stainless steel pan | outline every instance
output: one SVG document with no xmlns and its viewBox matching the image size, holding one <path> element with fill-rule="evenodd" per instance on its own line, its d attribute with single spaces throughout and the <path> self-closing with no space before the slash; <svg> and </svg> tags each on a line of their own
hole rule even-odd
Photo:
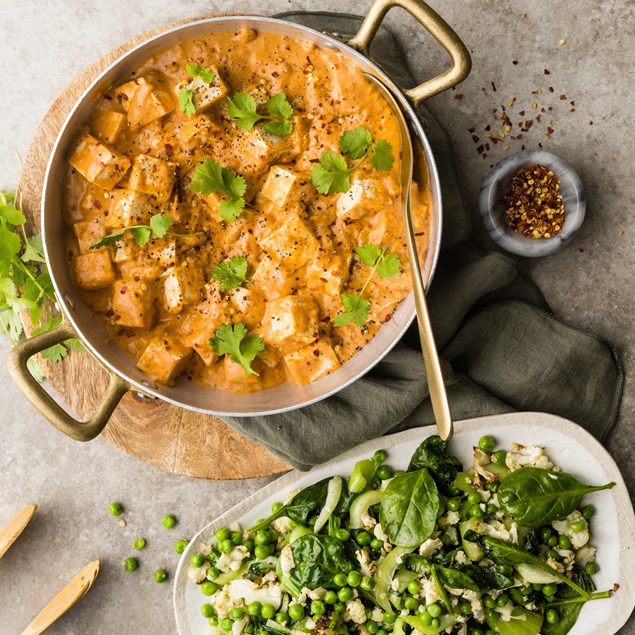
<svg viewBox="0 0 635 635">
<path fill-rule="evenodd" d="M 172 387 L 159 386 L 151 382 L 136 368 L 135 361 L 113 343 L 108 343 L 106 330 L 79 298 L 70 277 L 64 246 L 65 229 L 61 212 L 63 184 L 66 161 L 79 128 L 89 117 L 103 90 L 121 80 L 149 56 L 181 40 L 210 33 L 250 28 L 263 32 L 273 32 L 312 42 L 323 48 L 338 51 L 342 56 L 383 80 L 395 93 L 406 115 L 419 160 L 414 179 L 431 188 L 431 223 L 428 251 L 421 271 L 427 287 L 433 275 L 439 251 L 442 225 L 442 204 L 438 175 L 432 151 L 414 109 L 420 102 L 458 84 L 468 75 L 471 65 L 469 53 L 457 35 L 442 18 L 421 0 L 375 0 L 357 34 L 347 42 L 306 27 L 276 19 L 251 16 L 235 16 L 206 19 L 171 28 L 145 41 L 122 56 L 96 79 L 76 104 L 63 125 L 52 152 L 45 177 L 42 201 L 42 231 L 47 261 L 59 303 L 65 319 L 57 329 L 22 342 L 10 352 L 9 369 L 15 381 L 34 406 L 60 430 L 74 439 L 86 441 L 95 437 L 102 431 L 121 398 L 128 390 L 135 390 L 185 408 L 214 415 L 249 416 L 278 413 L 306 406 L 334 394 L 359 378 L 383 358 L 400 338 L 415 317 L 415 305 L 412 293 L 400 304 L 393 317 L 359 353 L 335 372 L 309 385 L 300 387 L 289 382 L 271 389 L 243 395 L 235 395 L 182 380 Z M 58 405 L 30 375 L 26 366 L 28 358 L 46 348 L 71 337 L 79 337 L 90 351 L 110 372 L 110 384 L 99 407 L 88 421 L 80 422 Z M 370 45 L 386 13 L 393 7 L 401 7 L 410 13 L 450 54 L 452 65 L 447 71 L 411 89 L 401 89 L 369 55 Z"/>
</svg>

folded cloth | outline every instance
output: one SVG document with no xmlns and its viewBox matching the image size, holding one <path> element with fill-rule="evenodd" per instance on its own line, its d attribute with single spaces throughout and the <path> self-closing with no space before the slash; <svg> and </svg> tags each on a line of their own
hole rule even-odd
<svg viewBox="0 0 635 635">
<path fill-rule="evenodd" d="M 469 243 L 470 216 L 462 197 L 448 139 L 440 126 L 428 110 L 421 106 L 419 112 L 433 150 L 442 185 L 444 233 L 438 268 L 428 296 L 431 316 L 454 420 L 514 411 L 541 411 L 563 416 L 580 424 L 602 441 L 616 422 L 622 394 L 623 371 L 613 346 L 602 338 L 567 325 L 554 317 L 538 287 L 519 270 L 514 260 L 498 252 L 482 253 Z M 434 423 L 422 359 L 415 325 L 389 354 L 366 375 L 332 397 L 302 409 L 282 414 L 249 418 L 224 418 L 227 424 L 302 471 L 327 460 L 364 441 L 392 432 Z M 398 84 L 407 87 L 415 83 L 393 34 L 382 26 L 372 44 L 371 53 Z M 289 12 L 275 16 L 322 31 L 352 37 L 363 20 L 357 16 L 328 13 Z"/>
</svg>

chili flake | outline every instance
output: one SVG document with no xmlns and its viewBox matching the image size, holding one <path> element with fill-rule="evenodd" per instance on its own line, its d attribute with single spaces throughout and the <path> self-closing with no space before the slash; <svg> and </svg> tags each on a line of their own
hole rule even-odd
<svg viewBox="0 0 635 635">
<path fill-rule="evenodd" d="M 560 233 L 563 225 L 565 212 L 563 198 L 559 191 L 560 181 L 551 170 L 539 165 L 534 165 L 520 169 L 513 178 L 511 184 L 511 193 L 505 196 L 505 202 L 507 206 L 506 214 L 509 220 L 512 229 L 530 238 L 549 238 Z"/>
</svg>

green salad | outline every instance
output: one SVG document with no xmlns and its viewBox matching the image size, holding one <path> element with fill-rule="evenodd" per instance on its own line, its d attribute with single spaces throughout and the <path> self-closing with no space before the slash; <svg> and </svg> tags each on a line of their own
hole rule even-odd
<svg viewBox="0 0 635 635">
<path fill-rule="evenodd" d="M 384 450 L 358 462 L 349 476 L 335 475 L 291 493 L 285 502 L 274 502 L 270 515 L 245 531 L 237 524 L 217 530 L 215 544 L 198 544 L 187 574 L 200 587 L 204 600 L 200 611 L 211 627 L 210 635 L 346 635 L 434 635 L 441 633 L 461 635 L 563 635 L 571 630 L 586 602 L 610 597 L 611 590 L 597 591 L 592 577 L 598 570 L 589 525 L 596 509 L 583 503 L 583 495 L 615 485 L 587 486 L 552 463 L 541 447 L 512 444 L 508 451 L 498 449 L 492 436 L 483 436 L 474 449 L 473 464 L 469 473 L 449 451 L 447 443 L 435 435 L 424 440 L 414 453 L 405 472 L 389 467 Z"/>
</svg>

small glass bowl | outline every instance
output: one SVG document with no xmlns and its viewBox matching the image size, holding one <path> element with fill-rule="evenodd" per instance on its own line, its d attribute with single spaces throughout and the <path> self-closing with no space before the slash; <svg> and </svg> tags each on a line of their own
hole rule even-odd
<svg viewBox="0 0 635 635">
<path fill-rule="evenodd" d="M 485 229 L 496 243 L 508 252 L 525 257 L 535 257 L 544 256 L 555 252 L 570 242 L 584 220 L 586 208 L 586 202 L 582 184 L 578 176 L 569 164 L 560 158 L 546 151 L 523 151 L 512 155 L 495 165 L 486 176 L 481 187 L 479 202 L 479 208 Z M 563 198 L 565 213 L 565 219 L 561 232 L 550 238 L 531 238 L 513 230 L 506 215 L 506 206 L 504 198 L 511 190 L 511 180 L 519 170 L 532 165 L 540 165 L 552 171 L 560 181 L 560 192 Z"/>
</svg>

